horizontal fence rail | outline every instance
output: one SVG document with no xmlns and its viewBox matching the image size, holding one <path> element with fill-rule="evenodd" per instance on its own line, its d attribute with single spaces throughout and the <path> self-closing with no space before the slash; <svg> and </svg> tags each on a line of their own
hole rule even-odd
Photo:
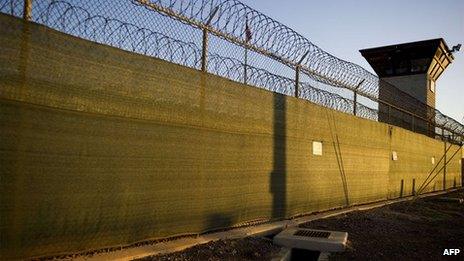
<svg viewBox="0 0 464 261">
<path fill-rule="evenodd" d="M 128 0 L 108 1 L 2 0 L 0 4 L 0 12 L 24 18 L 74 36 L 149 56 L 155 57 L 272 91 L 308 100 L 323 106 L 372 120 L 387 122 L 408 129 L 434 137 L 445 138 L 453 142 L 462 142 L 464 134 L 464 126 L 455 120 L 430 107 L 392 85 L 387 83 L 358 65 L 338 58 L 326 52 L 290 28 L 255 10 L 236 0 Z M 354 100 L 316 86 L 334 87 L 354 93 Z M 358 95 L 366 97 L 378 105 L 379 110 L 363 105 L 357 99 Z M 383 100 L 379 99 L 381 89 Z"/>
</svg>

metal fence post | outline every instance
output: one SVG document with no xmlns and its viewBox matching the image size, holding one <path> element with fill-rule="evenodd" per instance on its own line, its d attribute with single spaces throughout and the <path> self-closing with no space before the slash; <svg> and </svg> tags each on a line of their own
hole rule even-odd
<svg viewBox="0 0 464 261">
<path fill-rule="evenodd" d="M 301 58 L 298 62 L 295 69 L 295 92 L 294 94 L 297 99 L 299 96 L 299 77 L 301 64 L 302 62 L 306 57 L 309 53 L 309 51 L 307 51 Z"/>
<path fill-rule="evenodd" d="M 247 84 L 247 70 L 248 56 L 248 52 L 247 47 L 245 47 L 244 60 L 244 84 Z"/>
<path fill-rule="evenodd" d="M 27 21 L 31 21 L 32 19 L 32 0 L 24 0 L 23 17 L 23 19 Z"/>
<path fill-rule="evenodd" d="M 352 92 L 354 92 L 353 103 L 354 101 L 353 111 L 353 115 L 356 116 L 357 114 L 357 89 L 356 89 Z"/>
<path fill-rule="evenodd" d="M 354 100 L 353 115 L 356 116 L 357 114 L 357 92 L 362 83 L 366 80 L 364 79 L 362 79 L 356 87 L 353 92 L 354 92 L 354 95 L 353 100 Z"/>
<path fill-rule="evenodd" d="M 207 59 L 208 39 L 208 28 L 211 22 L 218 10 L 218 7 L 216 7 L 211 13 L 205 25 L 207 26 L 204 28 L 203 29 L 203 35 L 202 52 L 201 65 L 201 69 L 203 72 L 207 72 Z"/>
<path fill-rule="evenodd" d="M 203 29 L 203 37 L 202 41 L 203 41 L 202 45 L 202 49 L 201 66 L 201 71 L 206 72 L 207 66 L 207 52 L 208 38 L 208 34 L 207 29 Z"/>
<path fill-rule="evenodd" d="M 298 94 L 299 87 L 299 75 L 300 67 L 298 64 L 295 69 L 295 90 L 294 94 L 298 99 L 299 93 Z"/>
<path fill-rule="evenodd" d="M 446 173 L 447 157 L 447 150 L 446 139 L 444 137 L 444 127 L 442 127 L 442 134 L 444 145 L 444 158 L 443 175 L 443 190 L 446 190 Z"/>
</svg>

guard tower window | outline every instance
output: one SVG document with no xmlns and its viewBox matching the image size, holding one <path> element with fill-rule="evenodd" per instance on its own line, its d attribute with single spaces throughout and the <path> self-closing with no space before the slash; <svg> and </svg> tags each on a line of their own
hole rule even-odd
<svg viewBox="0 0 464 261">
<path fill-rule="evenodd" d="M 418 59 L 412 59 L 411 62 L 411 72 L 414 73 L 419 73 L 423 72 L 427 70 L 431 60 L 430 58 L 422 58 Z"/>
<path fill-rule="evenodd" d="M 399 60 L 399 61 L 395 67 L 396 71 L 394 72 L 397 74 L 402 74 L 409 73 L 410 69 L 410 65 L 409 61 L 405 60 Z"/>
</svg>

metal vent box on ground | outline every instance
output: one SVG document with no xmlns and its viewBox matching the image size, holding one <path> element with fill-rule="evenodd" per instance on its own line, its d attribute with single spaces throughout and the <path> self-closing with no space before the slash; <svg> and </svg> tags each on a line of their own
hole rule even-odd
<svg viewBox="0 0 464 261">
<path fill-rule="evenodd" d="M 273 242 L 278 245 L 290 248 L 294 248 L 310 250 L 324 252 L 341 252 L 345 250 L 346 242 L 347 244 L 348 233 L 344 232 L 332 231 L 309 229 L 294 227 L 286 229 L 274 237 Z"/>
</svg>

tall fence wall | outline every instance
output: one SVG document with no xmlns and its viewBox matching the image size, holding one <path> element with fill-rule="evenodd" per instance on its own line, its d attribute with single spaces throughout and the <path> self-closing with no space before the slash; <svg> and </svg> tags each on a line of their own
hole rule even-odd
<svg viewBox="0 0 464 261">
<path fill-rule="evenodd" d="M 446 188 L 461 186 L 459 147 L 396 127 L 339 112 L 299 99 L 248 86 L 182 66 L 86 41 L 6 15 L 0 15 L 0 173 L 0 205 L 1 259 L 16 259 L 73 252 L 129 244 L 139 241 L 183 234 L 198 233 L 257 220 L 275 220 L 300 214 L 410 195 L 412 178 L 419 187 L 436 166 L 437 176 L 423 191 L 443 190 L 443 161 L 439 162 L 447 145 L 449 162 L 446 167 Z M 322 155 L 313 155 L 312 141 L 322 141 Z M 392 161 L 393 150 L 398 156 Z M 430 163 L 434 155 L 437 163 Z"/>
</svg>

